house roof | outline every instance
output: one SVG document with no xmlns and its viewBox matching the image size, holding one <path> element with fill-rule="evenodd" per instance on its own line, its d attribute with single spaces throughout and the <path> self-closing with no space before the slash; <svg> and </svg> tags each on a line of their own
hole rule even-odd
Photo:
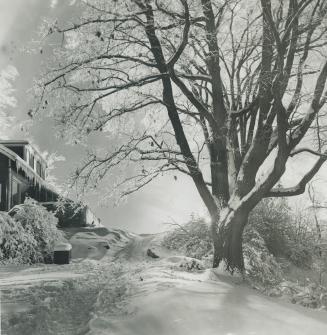
<svg viewBox="0 0 327 335">
<path fill-rule="evenodd" d="M 0 140 L 0 144 L 16 145 L 25 145 L 29 144 L 29 141 L 25 140 Z"/>
<path fill-rule="evenodd" d="M 3 144 L 2 145 L 3 140 L 0 143 L 0 153 L 7 157 L 16 163 L 16 167 L 18 171 L 19 169 L 23 170 L 27 177 L 28 178 L 35 181 L 33 183 L 38 184 L 54 192 L 55 192 L 48 184 L 48 183 L 39 176 L 29 165 L 29 164 L 14 152 L 8 148 Z"/>
<path fill-rule="evenodd" d="M 32 148 L 33 152 L 43 161 L 43 165 L 44 163 L 47 167 L 47 163 L 45 159 L 39 151 L 27 140 L 0 140 L 0 144 L 4 145 L 5 146 L 27 146 L 27 145 Z"/>
</svg>

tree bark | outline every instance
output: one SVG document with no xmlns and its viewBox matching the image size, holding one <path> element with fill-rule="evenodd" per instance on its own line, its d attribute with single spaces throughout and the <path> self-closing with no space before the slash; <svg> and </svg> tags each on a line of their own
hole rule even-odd
<svg viewBox="0 0 327 335">
<path fill-rule="evenodd" d="M 226 269 L 231 272 L 237 271 L 244 272 L 243 245 L 243 232 L 248 220 L 250 209 L 248 210 L 243 209 L 229 210 L 226 208 L 221 212 L 228 211 L 228 214 L 223 217 L 217 222 L 212 222 L 212 230 L 214 251 L 213 260 L 213 266 L 214 268 L 218 267 L 221 262 L 225 261 Z"/>
</svg>

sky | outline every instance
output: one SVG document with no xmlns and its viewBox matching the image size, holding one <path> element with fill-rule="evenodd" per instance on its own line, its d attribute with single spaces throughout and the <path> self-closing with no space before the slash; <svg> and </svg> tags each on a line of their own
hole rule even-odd
<svg viewBox="0 0 327 335">
<path fill-rule="evenodd" d="M 57 18 L 63 21 L 71 19 L 76 13 L 73 5 L 75 0 L 0 0 L 0 73 L 9 67 L 17 69 L 18 74 L 12 84 L 14 89 L 13 95 L 16 99 L 16 106 L 7 108 L 7 114 L 15 119 L 14 126 L 7 130 L 6 137 L 13 139 L 28 139 L 43 152 L 55 153 L 62 158 L 51 172 L 58 184 L 64 183 L 75 169 L 83 158 L 85 148 L 78 145 L 71 146 L 66 144 L 60 139 L 55 137 L 52 120 L 44 118 L 34 121 L 31 125 L 27 114 L 31 98 L 30 88 L 42 69 L 43 63 L 51 49 L 47 49 L 34 53 L 27 53 L 25 49 L 33 46 L 33 42 L 36 38 L 39 27 L 44 17 Z M 88 198 L 91 208 L 106 226 L 123 228 L 138 233 L 150 233 L 165 230 L 169 226 L 163 223 L 175 221 L 181 223 L 187 221 L 192 213 L 206 215 L 206 210 L 194 186 L 188 177 L 181 176 L 176 180 L 171 176 L 164 176 L 147 186 L 141 191 L 129 197 L 126 202 L 114 208 L 112 201 L 103 206 L 99 204 L 101 197 L 95 195 Z M 312 157 L 308 156 L 294 158 L 288 166 L 288 171 L 284 180 L 286 186 L 290 186 L 300 178 L 304 170 L 312 164 Z M 327 168 L 325 166 L 316 179 L 320 185 L 322 193 L 326 185 Z"/>
<path fill-rule="evenodd" d="M 64 183 L 75 169 L 83 157 L 85 148 L 77 145 L 71 146 L 65 144 L 62 140 L 55 137 L 52 121 L 48 119 L 37 120 L 26 126 L 25 121 L 30 122 L 27 114 L 29 107 L 31 93 L 29 92 L 34 80 L 38 75 L 49 50 L 45 50 L 41 53 L 27 53 L 23 50 L 32 46 L 43 18 L 48 17 L 57 17 L 62 20 L 69 19 L 74 13 L 73 0 L 0 0 L 0 72 L 13 65 L 18 71 L 18 75 L 13 82 L 14 96 L 17 101 L 15 108 L 7 108 L 7 115 L 15 117 L 14 127 L 7 130 L 6 137 L 12 139 L 28 139 L 43 152 L 55 153 L 64 158 L 55 164 L 55 168 L 51 172 L 57 183 Z M 163 176 L 138 193 L 131 196 L 123 203 L 115 207 L 111 201 L 104 206 L 99 204 L 101 197 L 95 195 L 87 199 L 93 211 L 101 220 L 107 226 L 124 228 L 137 233 L 150 233 L 165 230 L 170 226 L 163 223 L 175 221 L 181 223 L 187 221 L 192 213 L 197 213 L 205 216 L 206 211 L 191 181 L 186 177 L 181 176 L 176 180 L 171 176 Z"/>
</svg>

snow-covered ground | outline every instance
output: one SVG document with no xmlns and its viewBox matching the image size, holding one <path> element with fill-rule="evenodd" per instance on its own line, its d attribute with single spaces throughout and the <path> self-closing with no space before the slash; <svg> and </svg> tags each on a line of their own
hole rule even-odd
<svg viewBox="0 0 327 335">
<path fill-rule="evenodd" d="M 116 253 L 127 245 L 135 235 L 118 230 L 110 230 L 98 227 L 93 229 L 83 228 L 65 230 L 67 238 L 72 245 L 72 261 L 70 265 L 40 264 L 29 266 L 6 266 L 0 268 L 1 314 L 1 335 L 8 334 L 20 335 L 25 334 L 77 334 L 80 330 L 80 324 L 87 325 L 91 310 L 102 285 L 97 276 L 104 272 Z"/>
<path fill-rule="evenodd" d="M 201 335 L 220 334 L 224 335 L 277 334 L 327 334 L 327 315 L 325 311 L 311 310 L 273 298 L 268 298 L 247 287 L 240 279 L 231 277 L 221 272 L 206 271 L 186 272 L 181 266 L 190 261 L 185 257 L 175 255 L 159 246 L 160 236 L 136 236 L 120 231 L 96 231 L 81 230 L 70 232 L 69 236 L 72 243 L 74 260 L 72 264 L 64 266 L 46 265 L 27 268 L 7 268 L 0 272 L 0 286 L 3 291 L 2 296 L 7 301 L 2 303 L 2 312 L 5 317 L 3 334 L 79 334 L 98 335 L 102 334 L 133 335 L 181 335 L 194 334 Z M 161 257 L 157 259 L 149 258 L 146 253 L 149 248 Z M 38 302 L 41 304 L 41 309 L 34 305 Z M 109 242 L 110 250 L 104 248 Z"/>
</svg>

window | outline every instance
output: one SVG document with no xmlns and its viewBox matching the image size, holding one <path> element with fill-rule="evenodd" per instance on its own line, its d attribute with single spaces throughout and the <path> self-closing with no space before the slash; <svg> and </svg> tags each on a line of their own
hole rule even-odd
<svg viewBox="0 0 327 335">
<path fill-rule="evenodd" d="M 34 170 L 34 155 L 30 153 L 29 156 L 29 162 L 30 168 L 31 166 Z"/>
<path fill-rule="evenodd" d="M 14 206 L 21 203 L 21 191 L 20 184 L 15 180 L 13 180 L 12 183 L 12 206 Z"/>
<path fill-rule="evenodd" d="M 41 172 L 42 168 L 41 164 L 38 160 L 36 163 L 36 171 L 39 176 L 42 176 L 42 170 Z"/>
<path fill-rule="evenodd" d="M 0 210 L 3 211 L 7 210 L 8 208 L 7 209 L 6 192 L 6 184 L 2 182 L 1 184 L 0 182 Z"/>
</svg>

